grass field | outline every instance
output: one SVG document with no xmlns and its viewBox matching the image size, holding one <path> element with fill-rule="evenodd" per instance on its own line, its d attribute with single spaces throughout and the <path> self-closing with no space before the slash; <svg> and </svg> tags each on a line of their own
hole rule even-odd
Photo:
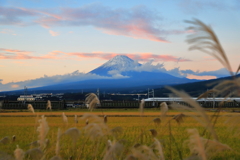
<svg viewBox="0 0 240 160">
<path fill-rule="evenodd" d="M 193 159 L 196 154 L 201 158 L 196 151 L 191 151 L 188 145 L 192 148 L 196 145 L 191 140 L 191 132 L 187 129 L 197 129 L 201 137 L 207 139 L 213 139 L 208 131 L 207 132 L 197 118 L 197 113 L 191 112 L 183 113 L 188 116 L 183 118 L 183 122 L 179 124 L 173 117 L 181 112 L 169 111 L 166 117 L 162 117 L 159 110 L 155 109 L 145 110 L 142 117 L 137 109 L 131 110 L 119 110 L 101 111 L 99 110 L 92 112 L 87 111 L 83 112 L 68 111 L 64 113 L 67 117 L 68 123 L 64 122 L 61 112 L 36 112 L 35 114 L 28 112 L 10 112 L 0 113 L 0 139 L 9 136 L 9 143 L 6 144 L 0 143 L 0 156 L 13 155 L 17 144 L 25 152 L 30 153 L 24 159 L 31 159 L 31 155 L 29 149 L 42 147 L 37 144 L 31 145 L 31 143 L 40 139 L 40 134 L 37 130 L 40 124 L 41 115 L 45 115 L 49 128 L 45 138 L 50 141 L 43 149 L 44 159 L 50 159 L 54 156 L 57 155 L 63 159 L 94 159 L 130 159 L 134 157 L 138 159 L 163 159 L 163 155 L 167 159 L 184 159 L 192 156 Z M 218 137 L 218 142 L 213 142 L 202 143 L 211 147 L 205 147 L 205 151 L 207 159 L 240 159 L 240 140 L 239 136 L 240 134 L 238 121 L 240 120 L 240 113 L 235 113 L 221 112 L 221 113 L 214 128 Z M 69 128 L 74 128 L 79 130 L 81 134 L 72 133 L 68 134 L 64 134 L 58 140 L 58 127 L 63 134 Z M 156 148 L 156 138 L 161 144 L 163 153 L 162 158 L 159 152 L 159 148 Z M 108 115 L 107 123 L 104 123 L 103 118 L 95 115 L 104 115 Z M 158 117 L 162 120 L 159 125 L 154 123 L 153 119 Z M 16 135 L 16 140 L 12 143 L 11 136 Z M 74 114 L 78 116 L 78 123 L 75 122 Z M 151 133 L 152 128 L 158 134 Z M 208 115 L 215 114 L 208 111 Z M 32 160 L 37 158 L 32 155 Z M 90 122 L 86 125 L 86 119 Z M 82 116 L 87 113 L 89 116 Z M 123 117 L 115 117 L 114 115 L 121 116 Z M 58 143 L 57 149 L 56 152 L 56 143 Z M 136 144 L 141 144 L 138 148 Z M 129 115 L 135 115 L 133 118 Z"/>
<path fill-rule="evenodd" d="M 229 112 L 229 109 L 207 110 L 203 108 L 185 92 L 178 91 L 170 87 L 167 88 L 178 97 L 181 97 L 188 105 L 176 103 L 171 103 L 171 107 L 180 111 L 170 110 L 165 102 L 160 104 L 161 114 L 159 109 L 144 109 L 144 101 L 141 101 L 139 109 L 117 110 L 95 110 L 91 112 L 88 110 L 69 110 L 64 113 L 61 111 L 35 111 L 31 105 L 27 108 L 34 113 L 22 111 L 18 112 L 9 111 L 5 112 L 0 112 L 0 141 L 0 160 L 9 160 L 13 159 L 20 160 L 26 159 L 41 160 L 49 159 L 54 160 L 68 159 L 85 160 L 161 160 L 206 160 L 210 159 L 217 160 L 240 160 L 240 114 Z M 221 82 L 212 89 L 199 96 L 207 98 L 209 93 L 219 95 L 224 95 L 226 98 L 232 95 L 240 96 L 240 78 L 234 77 L 240 72 L 240 66 L 234 74 L 224 51 L 213 30 L 208 26 L 198 20 L 193 21 L 187 21 L 192 25 L 189 29 L 196 35 L 190 36 L 187 41 L 192 45 L 189 49 L 196 49 L 208 53 L 222 63 L 224 67 L 228 70 L 233 79 Z M 89 105 L 89 109 L 93 110 L 100 102 L 98 98 L 94 93 L 89 93 L 84 102 Z"/>
</svg>

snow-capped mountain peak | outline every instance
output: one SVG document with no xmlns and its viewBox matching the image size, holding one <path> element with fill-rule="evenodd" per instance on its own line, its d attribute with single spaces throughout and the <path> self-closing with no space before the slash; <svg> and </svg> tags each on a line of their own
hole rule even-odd
<svg viewBox="0 0 240 160">
<path fill-rule="evenodd" d="M 138 66 L 141 66 L 141 64 L 133 60 L 126 56 L 122 55 L 117 55 L 99 67 L 91 71 L 90 73 L 92 73 L 104 76 L 110 76 L 109 71 L 117 70 L 118 71 L 124 71 L 132 69 Z"/>
<path fill-rule="evenodd" d="M 127 69 L 137 66 L 141 65 L 140 64 L 134 61 L 128 57 L 123 55 L 118 55 L 116 56 L 108 61 L 108 62 L 105 63 L 101 66 L 99 67 L 104 68 L 108 68 L 114 70 L 116 69 L 117 70 Z"/>
</svg>

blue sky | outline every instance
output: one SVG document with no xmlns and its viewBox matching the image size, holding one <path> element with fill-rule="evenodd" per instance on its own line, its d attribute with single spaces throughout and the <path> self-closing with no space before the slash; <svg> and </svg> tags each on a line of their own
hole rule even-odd
<svg viewBox="0 0 240 160">
<path fill-rule="evenodd" d="M 236 0 L 224 0 L 220 1 L 212 0 L 174 0 L 170 1 L 156 0 L 149 1 L 143 0 L 133 0 L 129 1 L 119 0 L 112 1 L 108 0 L 103 1 L 51 0 L 0 0 L 0 81 L 0 90 L 10 90 L 22 88 L 25 86 L 34 87 L 64 81 L 70 77 L 74 79 L 79 79 L 89 77 L 86 73 L 94 69 L 113 57 L 119 54 L 126 55 L 133 59 L 142 63 L 146 63 L 154 59 L 151 65 L 164 64 L 161 70 L 169 71 L 177 76 L 184 76 L 190 78 L 206 79 L 220 77 L 229 74 L 220 63 L 208 55 L 197 51 L 188 51 L 189 46 L 185 41 L 188 34 L 186 28 L 190 25 L 183 21 L 196 18 L 211 26 L 214 30 L 227 54 L 233 70 L 236 70 L 239 64 L 240 53 L 240 15 L 240 1 Z M 72 77 L 74 72 L 75 78 Z M 92 79 L 93 75 L 89 75 Z"/>
</svg>

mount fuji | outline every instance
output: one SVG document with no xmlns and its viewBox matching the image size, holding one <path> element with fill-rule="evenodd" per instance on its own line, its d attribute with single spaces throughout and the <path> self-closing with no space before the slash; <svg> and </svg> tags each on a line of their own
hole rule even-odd
<svg viewBox="0 0 240 160">
<path fill-rule="evenodd" d="M 144 70 L 143 65 L 133 60 L 126 56 L 120 55 L 116 56 L 97 68 L 86 74 L 98 75 L 101 78 L 95 79 L 91 79 L 72 82 L 59 84 L 36 88 L 39 90 L 74 90 L 83 89 L 85 90 L 90 89 L 94 89 L 98 88 L 107 90 L 112 89 L 119 89 L 139 87 L 156 86 L 160 87 L 166 85 L 171 85 L 187 83 L 191 82 L 195 82 L 198 80 L 193 80 L 185 78 L 181 78 L 162 72 L 158 70 Z"/>
<path fill-rule="evenodd" d="M 139 63 L 134 61 L 128 57 L 123 55 L 118 55 L 113 58 L 99 67 L 89 72 L 92 73 L 103 76 L 112 76 L 111 71 L 117 71 L 119 72 L 128 70 L 133 69 L 142 65 L 142 64 Z"/>
</svg>

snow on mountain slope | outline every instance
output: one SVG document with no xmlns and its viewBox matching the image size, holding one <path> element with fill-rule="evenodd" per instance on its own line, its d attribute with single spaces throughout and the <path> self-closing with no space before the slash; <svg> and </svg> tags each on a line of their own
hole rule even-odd
<svg viewBox="0 0 240 160">
<path fill-rule="evenodd" d="M 100 67 L 104 68 L 113 69 L 120 70 L 124 68 L 128 69 L 133 67 L 141 65 L 141 64 L 138 63 L 134 61 L 128 57 L 123 55 L 118 55 L 116 56 L 108 61 L 108 62 L 105 63 L 101 66 Z"/>
<path fill-rule="evenodd" d="M 116 56 L 105 63 L 99 67 L 89 72 L 92 73 L 93 73 L 104 76 L 108 76 L 111 75 L 107 72 L 114 70 L 121 71 L 132 69 L 138 66 L 141 66 L 141 64 L 137 62 L 134 61 L 128 57 L 123 55 L 118 55 Z"/>
</svg>

